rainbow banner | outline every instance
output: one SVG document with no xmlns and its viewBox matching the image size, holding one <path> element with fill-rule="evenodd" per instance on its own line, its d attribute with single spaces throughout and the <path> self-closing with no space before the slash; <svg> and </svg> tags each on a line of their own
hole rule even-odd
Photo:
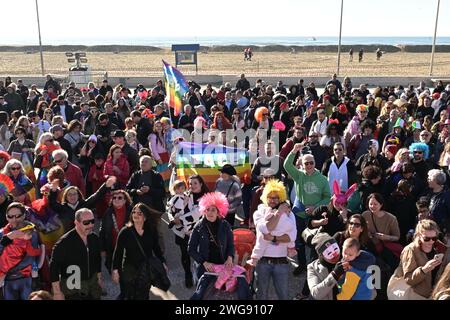
<svg viewBox="0 0 450 320">
<path fill-rule="evenodd" d="M 183 109 L 183 97 L 186 92 L 188 92 L 189 88 L 185 79 L 182 73 L 174 67 L 162 60 L 163 64 L 163 68 L 165 80 L 166 96 L 166 102 L 170 107 L 174 108 L 174 115 L 177 116 L 180 114 Z"/>
<path fill-rule="evenodd" d="M 249 160 L 249 154 L 248 150 L 239 148 L 228 147 L 221 145 L 204 144 L 188 142 L 181 142 L 179 145 L 179 151 L 176 157 L 176 166 L 177 178 L 188 182 L 189 176 L 196 174 L 200 175 L 204 180 L 210 190 L 213 191 L 217 180 L 220 176 L 219 169 L 225 164 L 231 164 L 236 170 L 241 182 L 247 181 L 251 176 L 251 166 Z"/>
<path fill-rule="evenodd" d="M 25 175 L 32 181 L 34 186 L 36 183 L 36 177 L 34 172 L 34 168 L 32 162 L 30 158 L 26 152 L 23 152 L 22 155 L 21 161 L 24 169 Z M 35 200 L 36 200 L 37 196 L 36 191 L 36 187 L 33 187 L 32 189 L 28 191 L 28 195 L 31 202 Z"/>
</svg>

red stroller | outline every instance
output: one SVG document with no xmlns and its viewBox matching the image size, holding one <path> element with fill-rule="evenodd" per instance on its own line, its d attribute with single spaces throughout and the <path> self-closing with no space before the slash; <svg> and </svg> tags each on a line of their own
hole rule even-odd
<svg viewBox="0 0 450 320">
<path fill-rule="evenodd" d="M 245 274 L 234 276 L 237 278 L 245 278 L 245 281 L 238 281 L 238 285 L 248 285 L 251 293 L 253 293 L 252 287 L 253 281 L 253 267 L 245 263 L 250 257 L 254 246 L 256 242 L 256 236 L 252 230 L 241 228 L 233 230 L 235 253 L 234 264 L 245 268 Z M 237 290 L 230 292 L 223 290 L 219 290 L 215 287 L 215 283 L 212 281 L 204 293 L 203 300 L 238 300 Z M 204 275 L 219 277 L 218 273 L 205 272 Z"/>
</svg>

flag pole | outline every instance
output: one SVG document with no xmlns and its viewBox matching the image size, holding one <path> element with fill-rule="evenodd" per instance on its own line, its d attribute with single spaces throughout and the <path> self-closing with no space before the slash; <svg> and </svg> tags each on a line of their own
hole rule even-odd
<svg viewBox="0 0 450 320">
<path fill-rule="evenodd" d="M 341 0 L 341 6 L 340 23 L 339 40 L 338 48 L 337 71 L 336 73 L 338 77 L 339 75 L 340 69 L 340 65 L 341 47 L 341 42 L 342 28 L 343 12 L 343 8 L 344 0 Z"/>
<path fill-rule="evenodd" d="M 440 4 L 440 0 L 438 0 L 437 7 L 435 23 L 435 27 L 433 41 L 431 57 L 430 66 L 430 71 L 429 75 L 432 76 L 433 71 L 434 59 L 435 50 L 436 38 L 438 23 L 439 12 Z"/>
</svg>

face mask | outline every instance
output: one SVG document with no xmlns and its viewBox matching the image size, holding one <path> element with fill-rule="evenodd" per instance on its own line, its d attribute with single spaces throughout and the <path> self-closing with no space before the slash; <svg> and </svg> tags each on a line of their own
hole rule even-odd
<svg viewBox="0 0 450 320">
<path fill-rule="evenodd" d="M 329 245 L 323 252 L 322 254 L 325 259 L 329 261 L 333 260 L 340 255 L 340 251 L 339 247 L 337 243 L 332 243 L 334 244 Z"/>
</svg>

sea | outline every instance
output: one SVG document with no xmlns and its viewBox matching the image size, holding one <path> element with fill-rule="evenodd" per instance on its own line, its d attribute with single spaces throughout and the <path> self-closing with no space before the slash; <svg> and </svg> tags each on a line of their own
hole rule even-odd
<svg viewBox="0 0 450 320">
<path fill-rule="evenodd" d="M 316 37 L 312 36 L 308 37 L 225 37 L 213 36 L 211 37 L 127 37 L 122 38 L 118 37 L 112 38 L 85 38 L 44 39 L 43 45 L 136 45 L 162 47 L 169 47 L 173 44 L 199 44 L 203 46 L 213 46 L 240 45 L 245 46 L 250 45 L 263 46 L 267 45 L 302 46 L 338 45 L 338 37 L 333 36 L 325 37 Z M 342 37 L 341 45 L 426 45 L 432 45 L 432 37 L 398 37 Z M 436 37 L 436 45 L 450 45 L 450 37 Z M 27 39 L 23 41 L 14 41 L 14 45 L 35 45 L 34 40 Z"/>
</svg>

